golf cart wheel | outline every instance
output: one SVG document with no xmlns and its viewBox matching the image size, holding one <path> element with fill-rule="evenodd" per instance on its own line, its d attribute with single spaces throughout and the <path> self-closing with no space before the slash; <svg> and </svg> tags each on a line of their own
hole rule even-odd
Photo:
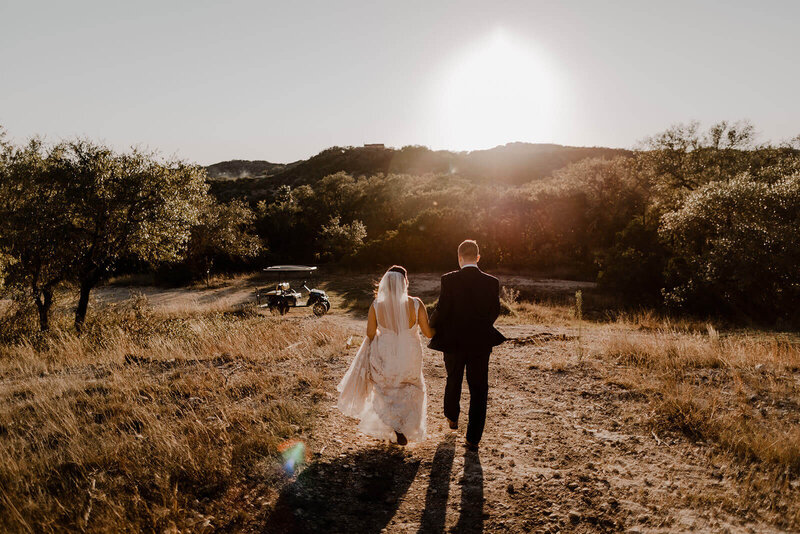
<svg viewBox="0 0 800 534">
<path fill-rule="evenodd" d="M 328 307 L 326 307 L 324 303 L 320 302 L 316 302 L 313 307 L 312 310 L 315 316 L 320 317 L 324 315 L 328 311 Z"/>
</svg>

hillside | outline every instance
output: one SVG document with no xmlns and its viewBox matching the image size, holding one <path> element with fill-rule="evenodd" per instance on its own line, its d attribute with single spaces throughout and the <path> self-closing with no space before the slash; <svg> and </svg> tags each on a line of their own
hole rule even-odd
<svg viewBox="0 0 800 534">
<path fill-rule="evenodd" d="M 207 172 L 210 177 L 215 180 L 234 180 L 243 178 L 260 177 L 266 177 L 282 171 L 292 164 L 287 164 L 273 163 L 263 160 L 229 160 L 210 165 L 206 167 Z"/>
<path fill-rule="evenodd" d="M 255 200 L 267 197 L 269 191 L 281 185 L 295 186 L 314 183 L 325 176 L 338 172 L 345 172 L 355 175 L 369 175 L 381 173 L 409 174 L 418 175 L 451 173 L 477 182 L 517 185 L 549 176 L 552 172 L 571 163 L 588 158 L 612 158 L 618 156 L 630 156 L 632 151 L 599 147 L 573 147 L 550 144 L 510 143 L 490 149 L 467 152 L 436 151 L 420 146 L 407 146 L 400 149 L 375 147 L 331 147 L 308 159 L 288 164 L 280 164 L 263 161 L 236 160 L 218 163 L 207 167 L 212 183 L 212 192 L 221 199 L 244 198 Z"/>
</svg>

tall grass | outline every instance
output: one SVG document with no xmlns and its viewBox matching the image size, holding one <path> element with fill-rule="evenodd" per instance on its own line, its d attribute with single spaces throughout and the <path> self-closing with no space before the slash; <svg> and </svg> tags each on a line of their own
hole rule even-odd
<svg viewBox="0 0 800 534">
<path fill-rule="evenodd" d="M 247 311 L 227 312 L 184 309 L 154 313 L 142 299 L 107 309 L 80 336 L 68 329 L 57 330 L 47 337 L 22 338 L 0 348 L 0 531 L 22 532 L 149 530 L 198 530 L 219 528 L 226 519 L 209 515 L 215 506 L 238 481 L 255 480 L 267 485 L 277 477 L 276 450 L 282 440 L 300 435 L 309 428 L 314 403 L 324 395 L 319 365 L 343 347 L 347 338 L 345 330 L 328 319 L 263 317 Z"/>
</svg>

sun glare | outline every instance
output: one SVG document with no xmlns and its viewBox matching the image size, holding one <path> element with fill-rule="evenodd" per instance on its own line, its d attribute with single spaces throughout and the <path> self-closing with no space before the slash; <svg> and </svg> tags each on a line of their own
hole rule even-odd
<svg viewBox="0 0 800 534">
<path fill-rule="evenodd" d="M 528 43 L 502 31 L 497 31 L 456 59 L 440 85 L 437 111 L 439 139 L 444 148 L 467 150 L 490 147 L 514 141 L 546 142 L 551 140 L 556 108 L 556 79 L 545 58 Z"/>
</svg>

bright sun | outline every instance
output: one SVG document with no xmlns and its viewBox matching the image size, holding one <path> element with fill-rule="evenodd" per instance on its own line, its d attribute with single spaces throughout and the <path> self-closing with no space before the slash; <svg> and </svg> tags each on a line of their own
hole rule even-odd
<svg viewBox="0 0 800 534">
<path fill-rule="evenodd" d="M 499 30 L 457 59 L 446 74 L 438 92 L 440 97 L 436 115 L 440 142 L 444 147 L 459 150 L 486 148 L 514 141 L 546 142 L 552 139 L 556 102 L 555 76 L 542 57 L 530 45 Z"/>
</svg>

